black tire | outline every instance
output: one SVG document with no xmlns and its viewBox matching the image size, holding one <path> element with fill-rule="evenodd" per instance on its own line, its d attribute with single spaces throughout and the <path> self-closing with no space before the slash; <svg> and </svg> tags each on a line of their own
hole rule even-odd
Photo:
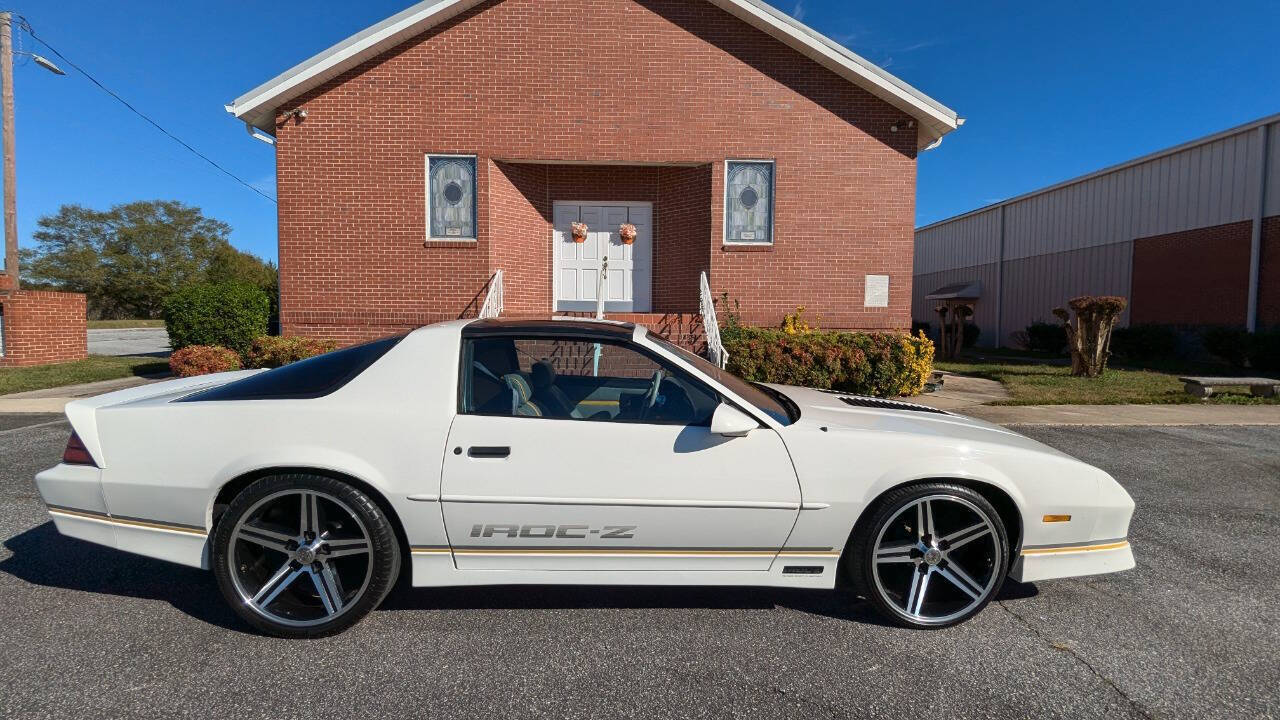
<svg viewBox="0 0 1280 720">
<path fill-rule="evenodd" d="M 334 478 L 307 474 L 283 474 L 263 477 L 240 492 L 219 519 L 214 532 L 211 561 L 218 586 L 232 609 L 247 623 L 266 634 L 288 638 L 317 638 L 340 633 L 355 624 L 382 602 L 399 576 L 402 553 L 392 524 L 378 504 L 361 490 Z M 250 598 L 256 591 L 262 600 L 258 603 Z"/>
<path fill-rule="evenodd" d="M 904 627 L 926 629 L 949 627 L 965 621 L 982 611 L 1003 585 L 1009 566 L 1009 544 L 1006 529 L 994 507 L 978 493 L 965 487 L 941 481 L 907 486 L 890 491 L 875 504 L 850 538 L 845 568 L 854 589 L 868 600 L 887 620 Z M 951 540 L 945 539 L 967 528 L 972 530 Z M 936 530 L 920 539 L 920 528 Z M 931 518 L 923 523 L 924 513 L 927 507 Z M 926 546 L 937 551 L 925 553 Z"/>
</svg>

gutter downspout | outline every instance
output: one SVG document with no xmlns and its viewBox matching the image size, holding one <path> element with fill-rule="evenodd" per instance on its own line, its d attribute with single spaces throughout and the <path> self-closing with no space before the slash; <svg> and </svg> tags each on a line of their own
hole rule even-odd
<svg viewBox="0 0 1280 720">
<path fill-rule="evenodd" d="M 262 132 L 252 125 L 248 123 L 245 123 L 246 132 L 252 137 L 267 144 L 274 146 L 276 142 L 275 138 L 267 134 Z"/>
<path fill-rule="evenodd" d="M 995 348 L 1003 347 L 1002 321 L 1004 300 L 1003 293 L 1003 266 L 1005 254 L 1005 216 L 1006 204 L 1001 204 L 999 208 L 999 247 L 996 268 L 996 317 L 995 321 L 996 333 Z"/>
<path fill-rule="evenodd" d="M 1260 153 L 1259 164 L 1258 189 L 1254 216 L 1252 224 L 1250 254 L 1249 280 L 1247 303 L 1246 328 L 1251 333 L 1256 332 L 1260 281 L 1261 238 L 1267 192 L 1269 149 L 1269 125 L 1263 125 L 1258 128 Z"/>
</svg>

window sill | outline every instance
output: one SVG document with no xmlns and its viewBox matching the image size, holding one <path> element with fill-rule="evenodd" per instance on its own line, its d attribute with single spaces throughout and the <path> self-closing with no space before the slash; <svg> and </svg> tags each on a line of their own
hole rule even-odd
<svg viewBox="0 0 1280 720">
<path fill-rule="evenodd" d="M 465 248 L 474 247 L 478 245 L 477 239 L 473 238 L 429 238 L 423 242 L 424 247 L 457 248 Z"/>
<path fill-rule="evenodd" d="M 722 251 L 729 252 L 772 252 L 774 249 L 774 243 L 753 243 L 731 242 L 722 242 Z"/>
</svg>

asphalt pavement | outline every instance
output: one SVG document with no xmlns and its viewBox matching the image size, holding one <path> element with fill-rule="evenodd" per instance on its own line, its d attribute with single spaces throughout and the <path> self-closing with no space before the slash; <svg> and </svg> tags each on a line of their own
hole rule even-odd
<svg viewBox="0 0 1280 720">
<path fill-rule="evenodd" d="M 69 431 L 56 415 L 25 415 L 0 422 L 0 717 L 315 717 L 802 718 L 853 717 L 974 718 L 1273 717 L 1280 713 L 1280 633 L 1276 626 L 1280 587 L 1273 568 L 1280 508 L 1280 427 L 1033 427 L 1024 432 L 1111 471 L 1133 495 L 1139 507 L 1130 533 L 1139 567 L 1122 574 L 1005 587 L 1000 598 L 969 624 L 925 633 L 884 626 L 864 602 L 832 593 L 752 589 L 520 587 L 396 590 L 382 608 L 344 635 L 309 643 L 278 640 L 253 634 L 225 607 L 210 574 L 63 538 L 49 522 L 31 481 L 33 473 L 56 462 Z"/>
<path fill-rule="evenodd" d="M 89 354 L 120 356 L 147 356 L 166 357 L 171 352 L 167 331 L 163 328 L 124 328 L 120 329 L 88 329 L 88 350 Z"/>
</svg>

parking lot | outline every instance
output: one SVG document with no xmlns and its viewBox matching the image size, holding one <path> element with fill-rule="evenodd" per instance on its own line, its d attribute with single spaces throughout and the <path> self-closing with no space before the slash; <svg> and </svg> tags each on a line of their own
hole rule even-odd
<svg viewBox="0 0 1280 720">
<path fill-rule="evenodd" d="M 1035 427 L 1026 433 L 1109 470 L 1132 493 L 1139 507 L 1130 533 L 1139 567 L 1121 575 L 1008 586 L 999 599 L 971 623 L 942 631 L 916 632 L 883 626 L 865 603 L 828 593 L 759 589 L 497 588 L 396 590 L 382 609 L 344 635 L 311 643 L 276 640 L 252 634 L 226 609 L 210 574 L 60 537 L 49 522 L 30 478 L 57 461 L 70 428 L 58 416 L 0 416 L 0 715 L 7 717 L 491 717 L 1090 717 L 1270 717 L 1280 714 L 1279 588 L 1274 567 L 1280 506 L 1280 427 Z"/>
</svg>

